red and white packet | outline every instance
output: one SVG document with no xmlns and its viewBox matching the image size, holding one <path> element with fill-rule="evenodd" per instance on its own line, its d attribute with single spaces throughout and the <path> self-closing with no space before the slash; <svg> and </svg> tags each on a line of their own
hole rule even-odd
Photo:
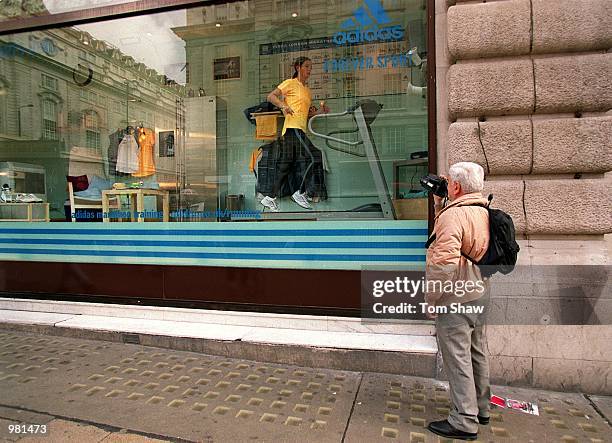
<svg viewBox="0 0 612 443">
<path fill-rule="evenodd" d="M 492 395 L 490 400 L 491 404 L 501 407 L 520 411 L 527 414 L 539 416 L 539 410 L 538 405 L 534 403 L 521 401 L 508 398 L 504 398 L 496 395 Z"/>
</svg>

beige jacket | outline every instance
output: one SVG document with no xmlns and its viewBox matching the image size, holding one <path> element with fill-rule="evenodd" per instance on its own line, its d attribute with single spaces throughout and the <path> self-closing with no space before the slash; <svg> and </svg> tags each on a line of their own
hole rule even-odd
<svg viewBox="0 0 612 443">
<path fill-rule="evenodd" d="M 426 263 L 426 272 L 428 283 L 426 301 L 433 305 L 448 305 L 452 303 L 465 303 L 480 298 L 488 288 L 488 284 L 482 280 L 478 267 L 462 256 L 462 252 L 477 261 L 483 257 L 488 247 L 489 239 L 489 221 L 487 209 L 476 206 L 465 206 L 478 203 L 486 205 L 487 201 L 479 192 L 464 195 L 453 201 L 437 213 L 433 232 L 436 237 L 427 250 Z"/>
</svg>

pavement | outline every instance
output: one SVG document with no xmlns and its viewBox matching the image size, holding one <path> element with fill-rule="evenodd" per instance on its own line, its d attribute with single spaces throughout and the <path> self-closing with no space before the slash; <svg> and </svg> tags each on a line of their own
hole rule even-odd
<svg viewBox="0 0 612 443">
<path fill-rule="evenodd" d="M 425 427 L 428 421 L 445 418 L 449 408 L 448 385 L 431 378 L 273 363 L 125 343 L 55 336 L 0 328 L 0 442 L 151 442 L 155 441 L 226 442 L 450 442 L 428 432 Z M 540 409 L 539 417 L 498 407 L 491 412 L 491 425 L 480 427 L 479 442 L 611 442 L 612 398 L 509 387 L 493 386 L 493 394 L 536 403 Z"/>
</svg>

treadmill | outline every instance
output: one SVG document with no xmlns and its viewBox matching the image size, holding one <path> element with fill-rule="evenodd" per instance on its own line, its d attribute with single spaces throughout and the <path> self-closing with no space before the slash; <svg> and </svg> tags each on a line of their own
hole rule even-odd
<svg viewBox="0 0 612 443">
<path fill-rule="evenodd" d="M 380 161 L 370 126 L 374 121 L 383 106 L 370 98 L 359 101 L 344 112 L 314 115 L 308 122 L 308 129 L 312 135 L 325 139 L 327 146 L 331 149 L 351 155 L 367 158 L 372 174 L 378 197 L 378 202 L 363 205 L 353 209 L 341 211 L 329 211 L 269 212 L 261 212 L 261 219 L 267 220 L 271 219 L 280 220 L 305 220 L 362 219 L 384 219 L 395 220 L 396 216 L 383 170 Z M 316 132 L 312 127 L 314 120 L 343 117 L 351 114 L 356 125 L 355 129 L 334 131 L 327 134 Z M 350 141 L 334 136 L 339 133 L 359 133 L 359 141 Z M 337 143 L 349 148 L 354 148 L 358 146 L 363 146 L 363 153 L 337 146 L 332 146 L 332 142 Z"/>
</svg>

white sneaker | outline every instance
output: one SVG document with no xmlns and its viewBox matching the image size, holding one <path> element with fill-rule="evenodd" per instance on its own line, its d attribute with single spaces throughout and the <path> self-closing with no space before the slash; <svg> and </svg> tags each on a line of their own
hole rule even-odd
<svg viewBox="0 0 612 443">
<path fill-rule="evenodd" d="M 312 207 L 309 203 L 306 197 L 305 193 L 303 194 L 299 192 L 299 190 L 292 195 L 292 199 L 300 206 L 306 209 L 312 209 Z"/>
<path fill-rule="evenodd" d="M 33 194 L 19 194 L 18 198 L 18 202 L 27 203 L 38 203 L 44 201 Z"/>
<path fill-rule="evenodd" d="M 275 198 L 272 198 L 268 196 L 265 196 L 261 201 L 260 203 L 266 208 L 267 208 L 272 212 L 279 212 L 280 210 Z"/>
</svg>

